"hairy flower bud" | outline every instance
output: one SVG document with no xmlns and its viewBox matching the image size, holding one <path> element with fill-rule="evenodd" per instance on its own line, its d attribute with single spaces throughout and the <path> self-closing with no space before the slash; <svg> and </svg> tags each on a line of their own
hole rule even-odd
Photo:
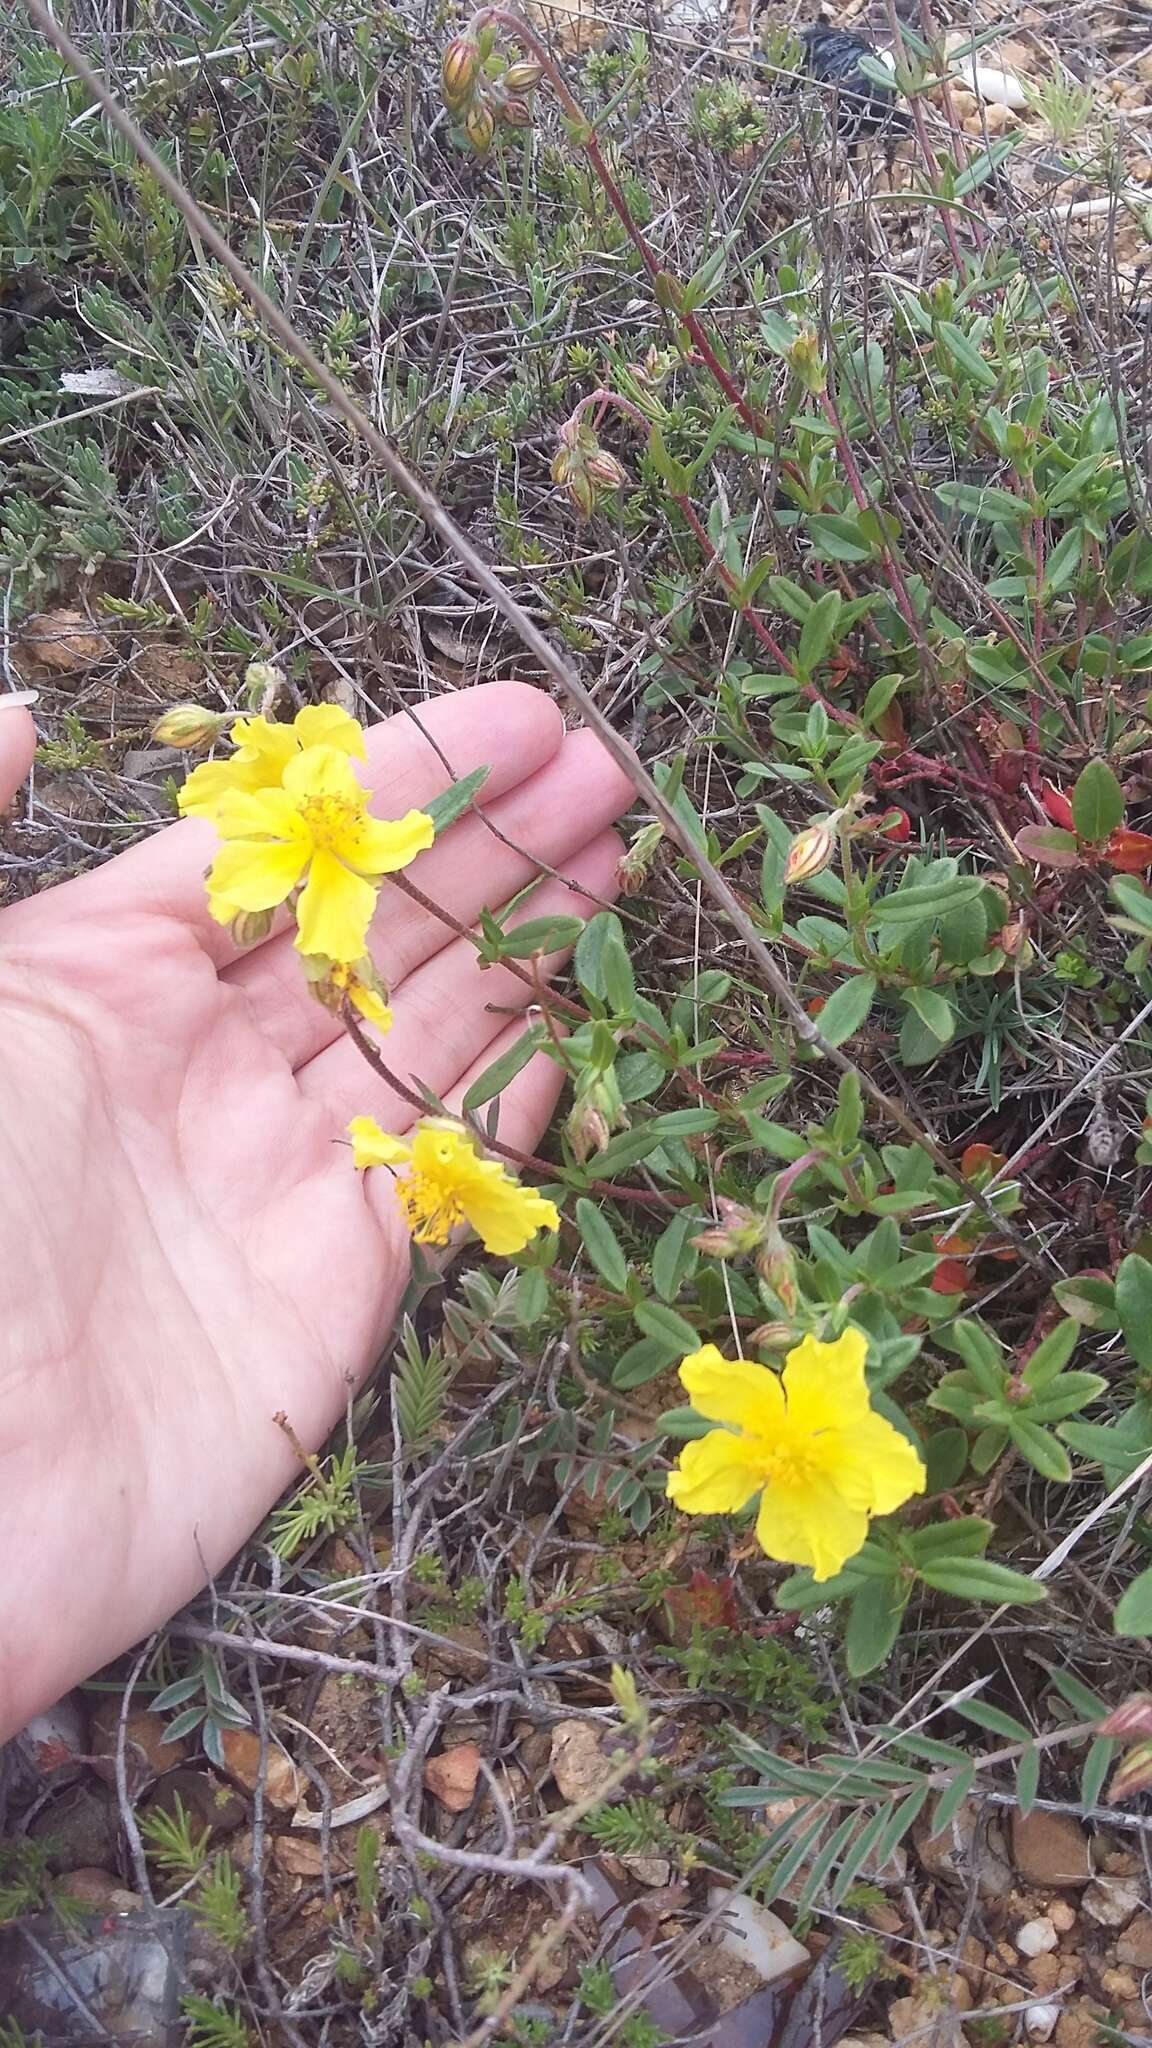
<svg viewBox="0 0 1152 2048">
<path fill-rule="evenodd" d="M 716 1203 L 718 1222 L 716 1226 L 698 1234 L 690 1240 L 694 1248 L 707 1255 L 725 1259 L 746 1255 L 756 1250 L 764 1237 L 766 1226 L 764 1218 L 750 1209 L 726 1197 L 718 1197 Z"/>
<path fill-rule="evenodd" d="M 608 1123 L 602 1112 L 588 1099 L 575 1102 L 566 1119 L 563 1128 L 577 1163 L 583 1165 L 592 1154 L 606 1149 L 611 1134 Z"/>
<path fill-rule="evenodd" d="M 505 125 L 515 128 L 526 128 L 532 125 L 533 116 L 531 107 L 523 97 L 513 96 L 503 99 L 500 108 L 500 118 Z"/>
<path fill-rule="evenodd" d="M 1140 1792 L 1146 1791 L 1152 1783 L 1152 1740 L 1146 1740 L 1131 1748 L 1122 1759 L 1113 1776 L 1106 1795 L 1108 1804 L 1114 1805 Z"/>
<path fill-rule="evenodd" d="M 599 448 L 587 458 L 585 465 L 586 473 L 599 489 L 620 490 L 628 482 L 627 472 L 617 458 L 605 450 Z"/>
<path fill-rule="evenodd" d="M 495 121 L 490 107 L 482 101 L 476 100 L 469 106 L 464 123 L 467 139 L 476 153 L 482 155 L 486 153 L 491 145 L 495 131 Z"/>
<path fill-rule="evenodd" d="M 264 661 L 255 661 L 248 664 L 244 673 L 244 686 L 250 703 L 259 710 L 266 712 L 286 683 L 285 672 L 278 664 Z"/>
<path fill-rule="evenodd" d="M 480 66 L 480 53 L 477 45 L 470 37 L 458 36 L 449 43 L 443 55 L 441 72 L 442 94 L 446 109 L 453 114 L 463 112 L 471 96 Z"/>
<path fill-rule="evenodd" d="M 1098 1735 L 1128 1740 L 1136 1736 L 1152 1738 L 1152 1695 L 1145 1693 L 1133 1695 L 1126 1699 L 1100 1723 Z"/>
<path fill-rule="evenodd" d="M 637 832 L 620 859 L 617 870 L 617 880 L 622 893 L 627 896 L 637 894 L 647 880 L 652 860 L 664 837 L 664 827 L 658 823 L 651 823 Z"/>
<path fill-rule="evenodd" d="M 501 81 L 507 92 L 514 94 L 530 93 L 540 82 L 543 76 L 543 69 L 535 60 L 523 59 L 515 62 L 509 66 Z"/>
<path fill-rule="evenodd" d="M 788 351 L 788 361 L 794 373 L 806 390 L 815 395 L 824 391 L 826 383 L 826 370 L 820 354 L 818 337 L 812 331 L 805 331 L 799 335 Z"/>
<path fill-rule="evenodd" d="M 209 745 L 231 724 L 234 714 L 213 712 L 206 707 L 191 703 L 174 705 L 157 719 L 152 728 L 151 737 L 158 745 L 185 750 L 192 750 Z"/>
<path fill-rule="evenodd" d="M 794 1314 L 798 1300 L 798 1290 L 795 1255 L 780 1231 L 774 1224 L 764 1229 L 756 1261 L 757 1272 L 776 1297 L 787 1314 Z"/>
<path fill-rule="evenodd" d="M 270 934 L 274 919 L 273 910 L 239 911 L 232 921 L 230 929 L 234 943 L 241 948 L 248 948 L 262 943 Z"/>
<path fill-rule="evenodd" d="M 789 847 L 785 865 L 784 882 L 786 887 L 814 876 L 824 870 L 832 860 L 836 846 L 835 832 L 827 821 L 821 821 L 805 828 L 795 835 Z"/>
</svg>

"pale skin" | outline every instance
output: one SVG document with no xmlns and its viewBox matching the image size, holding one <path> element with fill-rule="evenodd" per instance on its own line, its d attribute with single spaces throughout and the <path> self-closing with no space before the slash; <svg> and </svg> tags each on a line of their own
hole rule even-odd
<svg viewBox="0 0 1152 2048">
<path fill-rule="evenodd" d="M 361 1111 L 403 1136 L 417 1113 L 370 1071 L 335 1019 L 310 998 L 287 931 L 242 957 L 206 913 L 202 876 L 216 840 L 211 826 L 196 818 L 173 826 L 95 871 L 0 912 L 0 1738 L 170 1617 L 236 1552 L 299 1468 L 274 1414 L 283 1410 L 304 1447 L 318 1448 L 381 1353 L 409 1275 L 409 1243 L 385 1168 L 356 1174 L 343 1131 Z M 591 734 L 565 734 L 557 706 L 527 685 L 496 683 L 447 695 L 371 729 L 364 777 L 384 817 L 429 800 L 448 781 L 430 734 L 460 777 L 486 763 L 485 812 L 508 838 L 566 879 L 544 881 L 524 915 L 587 913 L 613 896 L 620 843 L 611 826 L 631 801 L 627 781 Z M 395 1026 L 380 1048 L 397 1077 L 417 1076 L 454 1109 L 478 1074 L 516 1038 L 532 990 L 503 967 L 480 971 L 471 945 L 385 882 L 371 945 L 391 988 Z M 468 816 L 409 870 L 424 893 L 466 926 L 530 881 L 535 863 Z M 555 1064 L 538 1056 L 503 1093 L 500 1140 L 531 1151 L 547 1126 L 562 1082 Z M 28 773 L 35 737 L 27 711 L 0 711 L 0 804 L 10 802 Z"/>
</svg>

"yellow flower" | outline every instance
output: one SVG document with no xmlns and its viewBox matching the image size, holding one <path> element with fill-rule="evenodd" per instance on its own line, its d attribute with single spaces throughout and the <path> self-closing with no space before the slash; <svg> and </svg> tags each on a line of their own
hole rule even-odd
<svg viewBox="0 0 1152 2048">
<path fill-rule="evenodd" d="M 304 707 L 291 723 L 277 723 L 260 716 L 236 719 L 230 734 L 237 751 L 227 759 L 199 764 L 186 779 L 177 797 L 181 814 L 215 817 L 223 800 L 235 792 L 251 793 L 280 786 L 286 765 L 307 747 L 330 746 L 349 757 L 364 758 L 366 753 L 364 733 L 357 721 L 334 704 Z"/>
<path fill-rule="evenodd" d="M 328 1010 L 339 1013 L 346 1001 L 383 1034 L 392 1028 L 393 1016 L 387 1001 L 387 990 L 368 955 L 352 963 L 338 963 L 326 958 L 305 958 L 303 963 L 312 995 Z"/>
<path fill-rule="evenodd" d="M 353 963 L 363 958 L 380 877 L 403 868 L 434 841 L 434 824 L 426 814 L 414 809 L 398 821 L 375 821 L 366 810 L 366 795 L 346 754 L 330 746 L 315 746 L 296 754 L 282 770 L 282 785 L 249 792 L 234 790 L 221 801 L 215 823 L 225 843 L 209 870 L 207 886 L 210 911 L 219 922 L 230 923 L 238 911 L 266 910 L 287 900 L 299 887 L 296 946 L 307 955 L 324 955 L 335 963 Z"/>
<path fill-rule="evenodd" d="M 817 1582 L 833 1578 L 864 1545 L 871 1515 L 890 1513 L 925 1487 L 925 1468 L 911 1443 L 871 1407 L 864 1371 L 868 1344 L 862 1332 L 852 1327 L 830 1345 L 808 1336 L 788 1354 L 782 1376 L 744 1359 L 728 1360 L 711 1344 L 683 1360 L 679 1375 L 695 1409 L 707 1419 L 725 1425 L 685 1445 L 667 1482 L 667 1493 L 685 1513 L 720 1514 L 738 1511 L 760 1492 L 757 1534 L 765 1553 L 780 1561 L 810 1567 Z"/>
<path fill-rule="evenodd" d="M 498 1161 L 483 1158 L 470 1134 L 448 1118 L 422 1118 L 408 1141 L 387 1135 L 372 1118 L 361 1115 L 348 1124 L 357 1168 L 384 1165 L 410 1169 L 397 1184 L 398 1195 L 417 1243 L 446 1244 L 453 1229 L 466 1222 L 474 1229 L 489 1252 L 506 1256 L 523 1249 L 538 1230 L 558 1228 L 560 1218 L 554 1204 L 515 1180 Z"/>
</svg>

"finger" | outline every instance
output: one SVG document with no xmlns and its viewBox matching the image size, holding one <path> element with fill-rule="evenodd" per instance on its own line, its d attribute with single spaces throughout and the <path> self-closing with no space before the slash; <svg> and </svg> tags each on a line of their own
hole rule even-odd
<svg viewBox="0 0 1152 2048">
<path fill-rule="evenodd" d="M 502 1144 L 519 1153 L 534 1152 L 550 1122 L 566 1078 L 558 1064 L 543 1053 L 537 1054 L 501 1092 L 496 1136 Z M 466 1093 L 491 1063 L 513 1049 L 525 1029 L 519 1021 L 508 1024 L 485 1049 L 483 1054 L 444 1097 L 446 1109 L 460 1115 Z M 366 1196 L 382 1223 L 398 1222 L 406 1230 L 395 1197 L 392 1174 L 386 1170 L 370 1170 L 365 1177 Z M 526 1168 L 519 1176 L 530 1181 L 536 1177 Z M 510 1162 L 509 1171 L 519 1171 Z"/>
<path fill-rule="evenodd" d="M 37 742 L 35 727 L 27 705 L 35 699 L 32 693 L 22 692 L 0 697 L 0 806 L 7 805 L 25 780 L 31 767 Z"/>
<path fill-rule="evenodd" d="M 466 817 L 412 865 L 411 881 L 456 924 L 472 928 L 483 907 L 509 901 L 536 876 L 539 861 L 565 873 L 579 851 L 613 822 L 633 798 L 631 786 L 593 734 L 568 734 L 558 752 L 537 773 L 485 809 L 485 819 Z M 344 1035 L 340 1023 L 311 997 L 291 934 L 287 933 L 226 973 L 227 983 L 244 989 L 258 1026 L 296 1070 Z M 452 924 L 385 884 L 370 940 L 370 949 L 380 973 L 398 991 L 415 969 L 454 942 Z"/>
<path fill-rule="evenodd" d="M 444 1098 L 507 1028 L 507 1010 L 523 1011 L 537 998 L 531 980 L 518 978 L 507 964 L 480 969 L 471 943 L 460 938 L 415 970 L 393 997 L 394 1027 L 379 1043 L 382 1060 L 397 1080 L 417 1092 L 423 1087 Z M 344 1035 L 299 1070 L 295 1079 L 307 1099 L 323 1103 L 341 1124 L 362 1112 L 376 1117 L 387 1130 L 403 1134 L 420 1113 L 401 1093 L 373 1073 L 353 1042 Z M 572 862 L 573 878 L 582 894 L 553 881 L 543 884 L 512 922 L 553 915 L 587 916 L 616 893 L 620 842 L 615 832 L 605 832 Z M 545 976 L 554 975 L 565 956 L 557 955 L 542 963 Z"/>
<path fill-rule="evenodd" d="M 563 741 L 563 716 L 551 698 L 527 683 L 495 682 L 444 695 L 369 728 L 364 780 L 373 793 L 371 808 L 377 815 L 395 816 L 428 801 L 451 781 L 484 764 L 492 769 L 487 788 L 499 795 L 544 764 Z M 191 817 L 128 850 L 96 872 L 64 885 L 74 914 L 83 917 L 132 914 L 177 921 L 188 928 L 219 968 L 240 958 L 228 932 L 209 917 L 203 879 L 218 842 L 210 822 Z"/>
</svg>

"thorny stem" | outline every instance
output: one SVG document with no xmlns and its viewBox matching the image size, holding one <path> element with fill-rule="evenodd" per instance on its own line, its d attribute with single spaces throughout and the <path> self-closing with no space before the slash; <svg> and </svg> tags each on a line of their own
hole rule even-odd
<svg viewBox="0 0 1152 2048">
<path fill-rule="evenodd" d="M 720 870 L 690 834 L 630 744 L 605 715 L 592 694 L 422 480 L 418 478 L 337 377 L 306 342 L 157 151 L 52 14 L 45 0 L 22 0 L 26 12 L 48 42 L 68 64 L 115 131 L 127 142 L 203 245 L 216 258 L 258 314 L 266 330 L 294 357 L 342 420 L 359 435 L 386 474 L 448 548 L 601 741 L 680 852 L 694 864 L 712 900 L 727 917 L 800 1042 L 822 1056 L 838 1073 L 854 1073 L 871 1104 L 912 1143 L 924 1149 L 940 1172 L 1014 1244 L 1022 1260 L 1048 1283 L 1054 1263 L 1047 1252 L 1038 1254 L 1010 1221 L 1000 1216 L 984 1193 L 975 1196 L 956 1165 L 905 1108 L 844 1052 L 827 1041 L 805 1009 Z M 750 410 L 724 374 L 724 383 L 746 420 Z M 514 17 L 508 17 L 518 34 L 531 33 Z"/>
</svg>

